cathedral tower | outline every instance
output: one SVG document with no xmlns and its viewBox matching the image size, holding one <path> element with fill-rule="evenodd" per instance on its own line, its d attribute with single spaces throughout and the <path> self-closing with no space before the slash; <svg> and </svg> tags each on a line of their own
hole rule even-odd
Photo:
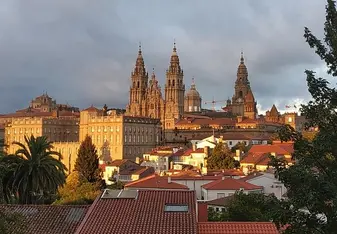
<svg viewBox="0 0 337 234">
<path fill-rule="evenodd" d="M 232 99 L 232 105 L 231 107 L 233 115 L 244 116 L 245 108 L 245 98 L 248 93 L 251 92 L 250 83 L 248 79 L 248 71 L 244 61 L 243 53 L 241 51 L 241 56 L 240 63 L 237 70 L 237 76 L 235 84 L 235 92 Z"/>
<path fill-rule="evenodd" d="M 165 96 L 166 105 L 165 116 L 165 128 L 167 129 L 174 128 L 174 123 L 175 119 L 179 119 L 184 111 L 184 98 L 185 86 L 183 82 L 183 71 L 180 66 L 179 58 L 177 54 L 176 44 L 174 43 L 173 51 L 172 53 L 169 67 L 166 72 Z"/>
<path fill-rule="evenodd" d="M 139 45 L 139 49 L 137 58 L 135 66 L 133 71 L 131 74 L 131 84 L 130 91 L 129 104 L 127 107 L 127 113 L 131 115 L 138 116 L 142 115 L 142 103 L 145 99 L 146 91 L 148 83 L 148 74 L 146 71 L 142 54 L 141 45 Z"/>
</svg>

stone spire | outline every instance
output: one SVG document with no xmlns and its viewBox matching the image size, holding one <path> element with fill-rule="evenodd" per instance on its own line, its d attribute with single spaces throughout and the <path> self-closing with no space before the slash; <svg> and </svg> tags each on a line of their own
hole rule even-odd
<svg viewBox="0 0 337 234">
<path fill-rule="evenodd" d="M 247 80 L 248 76 L 248 71 L 246 66 L 244 62 L 244 57 L 243 52 L 241 52 L 240 63 L 238 67 L 237 73 L 237 77 L 238 79 L 241 78 L 246 78 Z"/>
<path fill-rule="evenodd" d="M 139 42 L 139 46 L 138 55 L 136 61 L 135 67 L 134 70 L 134 75 L 141 75 L 145 76 L 146 74 L 145 66 L 144 64 L 144 60 L 142 54 L 141 42 L 140 44 Z"/>
<path fill-rule="evenodd" d="M 170 61 L 170 65 L 168 71 L 169 72 L 173 73 L 177 73 L 177 74 L 182 72 L 180 65 L 179 56 L 177 55 L 176 42 L 174 41 L 173 49 Z"/>
</svg>

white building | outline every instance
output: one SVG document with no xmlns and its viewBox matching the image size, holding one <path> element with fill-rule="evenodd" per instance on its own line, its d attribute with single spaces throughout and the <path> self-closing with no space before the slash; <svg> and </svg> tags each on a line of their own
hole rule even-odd
<svg viewBox="0 0 337 234">
<path fill-rule="evenodd" d="M 230 196 L 234 195 L 236 191 L 241 191 L 245 194 L 254 193 L 262 193 L 263 189 L 263 187 L 252 184 L 249 183 L 238 179 L 228 178 L 222 177 L 221 179 L 211 182 L 202 186 L 202 200 L 213 200 L 218 198 Z"/>
<path fill-rule="evenodd" d="M 257 186 L 262 186 L 263 188 L 263 193 L 266 194 L 273 194 L 279 199 L 283 198 L 282 197 L 286 192 L 287 191 L 285 186 L 277 179 L 275 177 L 274 173 L 264 172 L 255 172 L 239 180 L 244 181 Z"/>
</svg>

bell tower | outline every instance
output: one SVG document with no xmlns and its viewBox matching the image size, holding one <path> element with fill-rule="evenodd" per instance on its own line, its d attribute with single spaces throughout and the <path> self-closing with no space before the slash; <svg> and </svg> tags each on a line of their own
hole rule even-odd
<svg viewBox="0 0 337 234">
<path fill-rule="evenodd" d="M 241 54 L 240 63 L 237 70 L 237 77 L 235 83 L 235 90 L 234 94 L 232 98 L 232 114 L 240 116 L 244 116 L 245 109 L 245 105 L 244 104 L 246 95 L 251 91 L 249 79 L 248 81 L 248 71 L 246 66 L 244 62 L 244 58 L 243 53 L 242 51 Z"/>
<path fill-rule="evenodd" d="M 165 117 L 165 128 L 167 129 L 174 128 L 174 120 L 180 118 L 184 111 L 184 100 L 185 86 L 183 82 L 183 71 L 180 66 L 179 58 L 177 54 L 176 44 L 174 41 L 173 51 L 171 56 L 169 68 L 166 71 L 165 97 L 166 104 Z"/>
<path fill-rule="evenodd" d="M 129 103 L 127 107 L 127 110 L 128 114 L 135 116 L 140 116 L 142 113 L 142 103 L 145 99 L 146 90 L 148 83 L 148 74 L 146 71 L 143 58 L 142 53 L 141 45 L 139 45 L 138 55 L 136 61 L 136 63 L 134 69 L 131 73 L 131 85 L 130 90 Z"/>
</svg>

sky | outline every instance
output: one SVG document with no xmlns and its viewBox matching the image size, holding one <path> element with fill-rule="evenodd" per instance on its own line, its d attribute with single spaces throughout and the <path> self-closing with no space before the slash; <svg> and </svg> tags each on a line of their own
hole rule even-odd
<svg viewBox="0 0 337 234">
<path fill-rule="evenodd" d="M 240 54 L 243 50 L 252 89 L 260 111 L 265 111 L 275 104 L 282 111 L 286 105 L 295 105 L 309 100 L 304 71 L 310 69 L 325 74 L 325 67 L 313 50 L 307 45 L 303 36 L 305 26 L 309 27 L 315 35 L 322 38 L 325 13 L 325 1 L 309 0 L 258 1 L 248 0 L 231 1 L 227 0 L 173 0 L 169 1 L 147 0 L 49 0 L 1 0 L 0 8 L 0 113 L 8 113 L 28 106 L 31 99 L 46 92 L 60 103 L 65 103 L 82 108 L 92 105 L 102 107 L 105 103 L 110 107 L 124 108 L 128 102 L 130 75 L 136 60 L 139 42 L 141 42 L 146 67 L 149 73 L 154 69 L 163 88 L 165 80 L 165 71 L 168 67 L 174 39 L 184 74 L 184 82 L 188 91 L 193 77 L 203 100 L 203 107 L 212 108 L 204 102 L 213 100 L 224 101 L 233 95 L 237 69 L 240 59 Z"/>
</svg>

